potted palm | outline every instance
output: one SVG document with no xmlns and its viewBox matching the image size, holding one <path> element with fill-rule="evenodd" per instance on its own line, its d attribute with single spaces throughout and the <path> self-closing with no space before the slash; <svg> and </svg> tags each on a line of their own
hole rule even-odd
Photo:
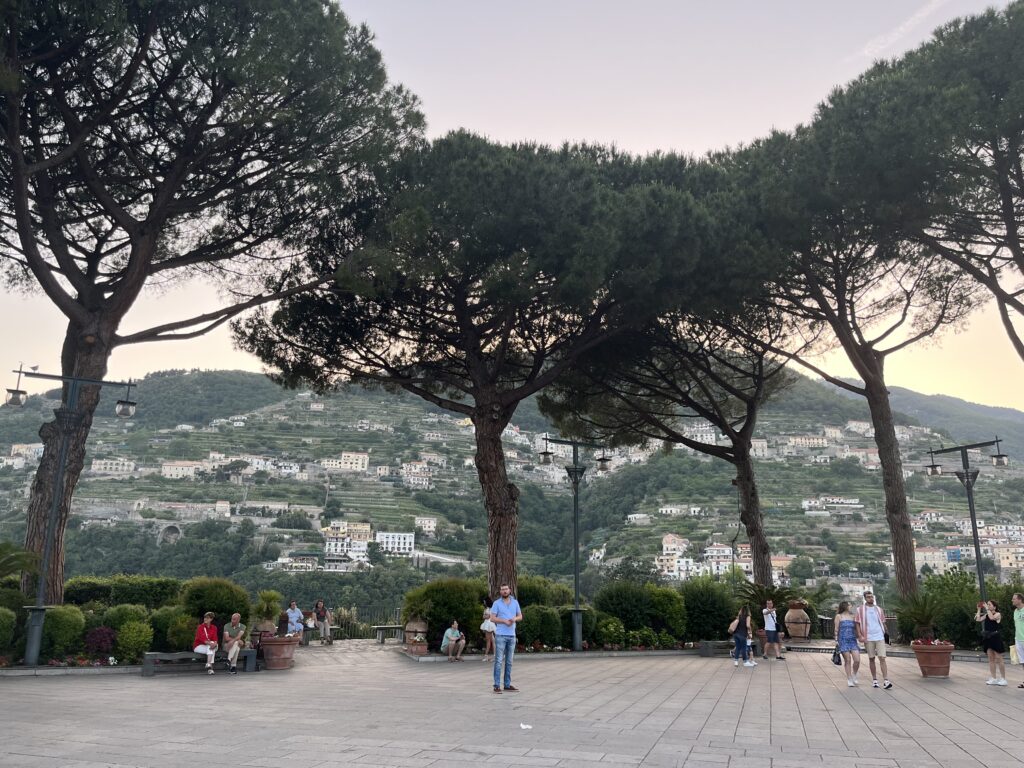
<svg viewBox="0 0 1024 768">
<path fill-rule="evenodd" d="M 912 626 L 912 638 L 911 647 L 919 664 L 919 668 L 923 677 L 948 678 L 951 658 L 954 647 L 953 643 L 935 638 L 934 628 L 940 609 L 940 602 L 936 596 L 919 592 L 902 599 L 898 605 L 898 614 L 902 624 Z"/>
<path fill-rule="evenodd" d="M 259 632 L 259 649 L 263 656 L 266 670 L 288 669 L 293 665 L 295 649 L 301 640 L 301 635 L 292 637 L 274 636 L 278 626 L 277 620 L 280 613 L 283 597 L 280 593 L 273 590 L 265 590 L 258 593 L 258 599 L 253 611 L 258 621 L 254 626 Z"/>
<path fill-rule="evenodd" d="M 795 592 L 787 587 L 762 585 L 751 582 L 745 582 L 739 586 L 737 590 L 740 602 L 748 606 L 758 639 L 761 652 L 765 651 L 766 633 L 764 627 L 764 616 L 762 612 L 769 600 L 773 601 L 777 617 L 781 618 L 781 612 L 783 607 L 796 598 Z M 779 621 L 780 626 L 783 621 Z"/>
</svg>

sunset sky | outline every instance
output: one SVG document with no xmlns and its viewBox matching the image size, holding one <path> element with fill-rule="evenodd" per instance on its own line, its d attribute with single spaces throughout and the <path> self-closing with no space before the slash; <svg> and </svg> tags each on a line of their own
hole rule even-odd
<svg viewBox="0 0 1024 768">
<path fill-rule="evenodd" d="M 834 87 L 851 79 L 878 58 L 894 57 L 924 41 L 935 26 L 993 5 L 977 0 L 927 0 L 837 4 L 795 0 L 782 3 L 706 3 L 648 0 L 626 4 L 601 0 L 530 0 L 506 4 L 447 0 L 352 0 L 341 5 L 352 20 L 366 23 L 374 31 L 390 75 L 420 97 L 431 137 L 464 127 L 499 141 L 533 140 L 548 143 L 583 140 L 607 143 L 637 154 L 662 149 L 693 154 L 749 142 L 775 128 L 788 129 L 811 118 L 816 104 Z M 891 358 L 886 369 L 889 384 L 1024 410 L 1024 363 L 1014 354 L 994 311 L 983 311 L 966 328 Z M 64 320 L 44 298 L 0 291 L 1 363 L 7 371 L 21 362 L 57 371 Z M 226 330 L 195 341 L 161 343 L 118 349 L 111 362 L 110 377 L 127 378 L 166 368 L 239 368 L 260 371 L 259 361 L 232 348 Z M 215 307 L 216 295 L 204 286 L 190 286 L 144 301 L 130 313 L 123 332 Z M 823 365 L 842 376 L 853 372 L 839 355 L 831 355 Z M 13 377 L 6 373 L 1 386 L 13 386 Z"/>
</svg>

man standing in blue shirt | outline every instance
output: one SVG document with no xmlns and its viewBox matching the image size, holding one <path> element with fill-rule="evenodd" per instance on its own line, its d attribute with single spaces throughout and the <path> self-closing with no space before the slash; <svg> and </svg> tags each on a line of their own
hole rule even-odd
<svg viewBox="0 0 1024 768">
<path fill-rule="evenodd" d="M 491 618 L 495 625 L 495 658 L 493 670 L 494 693 L 500 694 L 503 690 L 507 692 L 519 692 L 511 683 L 511 671 L 516 641 L 515 624 L 523 619 L 520 604 L 512 595 L 508 584 L 500 586 L 500 598 L 494 602 L 490 609 Z M 502 689 L 502 670 L 504 670 L 504 686 Z"/>
</svg>

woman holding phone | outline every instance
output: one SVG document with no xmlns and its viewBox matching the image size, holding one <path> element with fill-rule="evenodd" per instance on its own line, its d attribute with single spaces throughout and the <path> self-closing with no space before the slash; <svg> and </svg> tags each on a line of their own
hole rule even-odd
<svg viewBox="0 0 1024 768">
<path fill-rule="evenodd" d="M 982 646 L 987 654 L 990 672 L 990 678 L 985 682 L 989 685 L 1007 686 L 1003 655 L 1006 649 L 1000 633 L 1001 614 L 995 601 L 990 600 L 986 602 L 979 602 L 975 619 L 982 624 Z"/>
</svg>

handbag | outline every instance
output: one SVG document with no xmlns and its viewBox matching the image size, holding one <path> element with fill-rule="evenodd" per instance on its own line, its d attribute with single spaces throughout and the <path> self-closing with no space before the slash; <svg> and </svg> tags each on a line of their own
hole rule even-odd
<svg viewBox="0 0 1024 768">
<path fill-rule="evenodd" d="M 833 651 L 831 660 L 833 664 L 838 666 L 842 665 L 842 658 L 839 650 L 839 646 L 837 644 Z"/>
<path fill-rule="evenodd" d="M 738 619 L 734 619 L 730 624 L 728 628 L 729 634 L 734 634 L 738 626 Z"/>
</svg>

